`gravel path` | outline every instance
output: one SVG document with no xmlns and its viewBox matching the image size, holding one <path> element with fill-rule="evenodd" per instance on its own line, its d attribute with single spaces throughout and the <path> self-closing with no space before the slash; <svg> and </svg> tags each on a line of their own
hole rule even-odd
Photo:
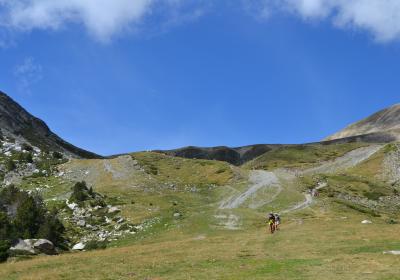
<svg viewBox="0 0 400 280">
<path fill-rule="evenodd" d="M 328 161 L 317 167 L 311 168 L 301 172 L 305 174 L 318 173 L 334 173 L 346 169 L 353 167 L 366 160 L 381 149 L 384 146 L 380 145 L 371 145 L 371 146 L 359 148 L 349 152 L 343 156 L 335 159 L 331 161 Z"/>
<path fill-rule="evenodd" d="M 254 209 L 270 202 L 281 192 L 282 188 L 280 185 L 278 177 L 272 172 L 258 170 L 256 171 L 251 171 L 249 178 L 250 185 L 248 189 L 242 193 L 238 194 L 231 197 L 227 200 L 222 202 L 219 209 L 232 209 L 237 208 L 247 201 L 249 199 L 255 195 L 260 189 L 267 188 L 277 188 L 278 190 L 273 196 L 273 197 L 266 201 L 259 202 L 256 204 L 251 204 L 250 207 Z"/>
</svg>

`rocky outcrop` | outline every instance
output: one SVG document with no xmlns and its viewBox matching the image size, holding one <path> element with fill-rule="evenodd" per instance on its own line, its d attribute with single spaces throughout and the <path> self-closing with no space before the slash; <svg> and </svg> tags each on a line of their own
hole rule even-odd
<svg viewBox="0 0 400 280">
<path fill-rule="evenodd" d="M 55 247 L 51 241 L 44 239 L 27 239 L 23 240 L 21 239 L 17 239 L 9 250 L 11 255 L 15 256 L 20 255 L 33 255 L 40 254 L 53 255 L 57 254 Z"/>
<path fill-rule="evenodd" d="M 32 244 L 30 244 L 24 240 L 20 239 L 19 239 L 15 241 L 12 246 L 9 250 L 12 256 L 13 255 L 32 255 L 36 254 L 35 250 L 33 249 Z"/>
</svg>

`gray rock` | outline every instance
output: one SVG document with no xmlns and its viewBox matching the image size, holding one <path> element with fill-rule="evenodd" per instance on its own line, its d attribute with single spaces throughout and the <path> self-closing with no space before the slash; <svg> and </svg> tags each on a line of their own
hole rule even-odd
<svg viewBox="0 0 400 280">
<path fill-rule="evenodd" d="M 400 255 L 400 251 L 393 250 L 391 251 L 384 251 L 383 254 L 399 255 Z"/>
<path fill-rule="evenodd" d="M 51 241 L 44 239 L 39 239 L 33 244 L 33 248 L 41 253 L 43 253 L 47 255 L 53 255 L 57 254 L 57 251 L 55 249 L 54 245 Z"/>
<path fill-rule="evenodd" d="M 85 244 L 84 244 L 81 242 L 76 244 L 72 247 L 72 250 L 83 250 L 85 248 Z"/>
<path fill-rule="evenodd" d="M 78 226 L 83 227 L 87 224 L 86 223 L 85 220 L 79 220 L 77 223 Z"/>
<path fill-rule="evenodd" d="M 369 220 L 364 220 L 360 223 L 365 224 L 371 224 L 373 223 Z"/>
<path fill-rule="evenodd" d="M 181 214 L 177 212 L 172 215 L 176 218 L 182 217 L 181 216 Z"/>
<path fill-rule="evenodd" d="M 35 250 L 34 249 L 31 245 L 27 243 L 23 240 L 22 239 L 18 239 L 12 246 L 9 250 L 10 250 L 11 254 L 18 255 L 32 255 L 36 254 Z"/>
<path fill-rule="evenodd" d="M 117 213 L 121 211 L 118 207 L 113 206 L 115 207 L 111 207 L 108 209 L 108 213 L 110 214 L 115 213 Z"/>
</svg>

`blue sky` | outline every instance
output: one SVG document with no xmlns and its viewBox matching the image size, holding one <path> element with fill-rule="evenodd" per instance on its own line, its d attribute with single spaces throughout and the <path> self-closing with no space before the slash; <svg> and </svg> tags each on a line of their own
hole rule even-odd
<svg viewBox="0 0 400 280">
<path fill-rule="evenodd" d="M 50 2 L 46 0 L 13 1 L 14 5 L 0 0 L 0 89 L 8 94 L 33 114 L 44 120 L 54 132 L 77 146 L 105 155 L 141 150 L 174 148 L 188 145 L 209 146 L 223 145 L 236 146 L 258 143 L 300 143 L 317 141 L 353 122 L 383 108 L 399 102 L 400 44 L 400 23 L 393 20 L 400 12 L 400 5 L 388 0 L 362 2 L 355 0 L 360 5 L 350 6 L 341 0 L 255 0 L 243 1 L 115 0 L 112 7 L 98 8 L 92 0 Z M 389 10 L 393 15 L 392 20 L 385 20 Z"/>
</svg>

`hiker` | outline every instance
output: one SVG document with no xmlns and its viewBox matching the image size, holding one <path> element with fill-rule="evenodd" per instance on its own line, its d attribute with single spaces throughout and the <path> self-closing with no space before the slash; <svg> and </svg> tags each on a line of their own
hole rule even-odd
<svg viewBox="0 0 400 280">
<path fill-rule="evenodd" d="M 274 214 L 275 218 L 275 230 L 279 230 L 279 226 L 281 222 L 281 219 L 278 213 L 276 213 Z"/>
<path fill-rule="evenodd" d="M 271 234 L 273 234 L 275 230 L 275 215 L 272 213 L 270 213 L 268 218 L 268 222 L 270 229 Z"/>
</svg>

